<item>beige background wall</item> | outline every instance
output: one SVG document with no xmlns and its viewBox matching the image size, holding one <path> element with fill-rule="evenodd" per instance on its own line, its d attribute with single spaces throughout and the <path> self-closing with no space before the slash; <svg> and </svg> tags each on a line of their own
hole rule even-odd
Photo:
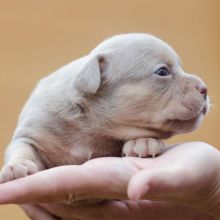
<svg viewBox="0 0 220 220">
<path fill-rule="evenodd" d="M 194 133 L 174 138 L 170 142 L 193 140 L 205 141 L 220 148 L 220 101 L 219 97 L 220 89 L 220 17 L 220 0 L 214 0 L 142 0 L 74 0 L 0 0 L 0 126 L 0 157 L 2 162 L 4 148 L 10 140 L 20 110 L 38 79 L 62 65 L 85 54 L 103 39 L 117 33 L 134 32 L 149 32 L 161 37 L 170 43 L 178 52 L 182 58 L 185 69 L 190 72 L 196 73 L 204 79 L 209 87 L 209 93 L 212 99 L 213 106 L 211 111 L 201 128 Z M 0 206 L 0 219 L 13 220 L 27 219 L 17 207 L 9 205 L 10 206 Z"/>
</svg>

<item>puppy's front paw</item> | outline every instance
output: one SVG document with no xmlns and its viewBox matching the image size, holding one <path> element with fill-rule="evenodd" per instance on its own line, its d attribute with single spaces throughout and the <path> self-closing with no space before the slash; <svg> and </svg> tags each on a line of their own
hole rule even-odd
<svg viewBox="0 0 220 220">
<path fill-rule="evenodd" d="M 21 159 L 21 160 L 8 164 L 4 165 L 0 173 L 0 183 L 4 183 L 18 178 L 25 177 L 25 176 L 33 174 L 39 171 L 38 167 L 35 163 L 30 160 L 26 159 Z"/>
<path fill-rule="evenodd" d="M 165 146 L 163 141 L 158 139 L 150 138 L 143 138 L 135 140 L 130 140 L 126 142 L 125 143 L 122 150 L 122 156 L 146 157 L 150 156 L 154 157 L 157 155 L 161 154 Z"/>
</svg>

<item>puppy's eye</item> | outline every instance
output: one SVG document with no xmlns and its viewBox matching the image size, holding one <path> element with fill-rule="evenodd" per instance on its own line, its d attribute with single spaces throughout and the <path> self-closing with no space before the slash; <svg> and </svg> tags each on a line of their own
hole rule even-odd
<svg viewBox="0 0 220 220">
<path fill-rule="evenodd" d="M 156 71 L 155 72 L 156 75 L 161 76 L 166 76 L 170 75 L 170 73 L 167 68 L 163 67 L 162 67 Z"/>
</svg>

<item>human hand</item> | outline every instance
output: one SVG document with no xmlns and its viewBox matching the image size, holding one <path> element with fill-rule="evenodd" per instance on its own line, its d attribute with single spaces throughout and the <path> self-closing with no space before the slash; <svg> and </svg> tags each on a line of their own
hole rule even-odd
<svg viewBox="0 0 220 220">
<path fill-rule="evenodd" d="M 205 213 L 199 211 L 190 206 L 174 203 L 165 202 L 139 201 L 135 202 L 131 201 L 112 201 L 114 200 L 95 206 L 79 208 L 75 208 L 67 207 L 60 205 L 51 204 L 37 205 L 22 205 L 22 207 L 28 216 L 33 220 L 60 220 L 59 216 L 66 220 L 124 220 L 122 219 L 131 220 L 141 220 L 145 219 L 156 220 L 193 220 L 197 219 L 202 220 L 217 220 L 217 218 Z"/>
<path fill-rule="evenodd" d="M 166 206 L 162 202 L 137 201 L 139 202 L 123 201 L 112 201 L 98 206 L 79 208 L 73 208 L 54 205 L 48 205 L 44 206 L 51 212 L 62 217 L 66 212 L 66 218 L 79 219 L 88 219 L 88 212 L 94 216 L 105 214 L 110 219 L 116 219 L 116 216 L 127 215 L 128 219 L 134 214 L 131 219 L 138 219 L 138 213 L 143 217 L 144 213 L 149 216 L 149 209 L 154 210 L 154 215 L 155 219 L 166 219 L 157 217 L 161 213 L 151 207 L 161 207 L 162 210 L 168 210 L 167 215 L 173 215 L 172 208 L 179 207 L 185 207 L 185 205 L 193 205 L 196 209 L 219 216 L 219 208 L 220 188 L 219 184 L 220 174 L 220 153 L 212 147 L 206 144 L 197 142 L 199 143 L 185 143 L 168 150 L 158 157 L 153 159 L 129 158 L 101 158 L 92 160 L 80 166 L 70 166 L 60 167 L 40 172 L 34 175 L 7 183 L 0 186 L 0 203 L 39 203 L 64 201 L 68 193 L 74 193 L 74 197 L 79 199 L 92 198 L 102 198 L 126 200 L 129 198 L 136 200 L 140 198 L 163 201 L 167 201 Z M 176 205 L 176 202 L 183 204 L 180 206 Z M 185 210 L 190 210 L 188 206 Z M 95 219 L 104 219 L 96 217 Z M 184 214 L 188 213 L 184 211 Z"/>
</svg>

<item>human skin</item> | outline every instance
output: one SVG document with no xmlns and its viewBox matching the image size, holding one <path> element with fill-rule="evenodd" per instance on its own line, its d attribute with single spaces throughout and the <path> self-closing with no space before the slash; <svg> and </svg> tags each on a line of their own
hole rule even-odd
<svg viewBox="0 0 220 220">
<path fill-rule="evenodd" d="M 210 145 L 200 142 L 193 142 L 191 143 L 186 143 L 171 147 L 158 157 L 146 159 L 129 157 L 125 158 L 100 158 L 89 161 L 83 165 L 77 166 L 76 165 L 59 167 L 40 172 L 36 174 L 0 185 L 0 204 L 7 204 L 12 203 L 22 205 L 28 216 L 36 220 L 55 220 L 57 215 L 65 219 L 99 220 L 108 219 L 106 220 L 129 219 L 173 220 L 198 219 L 205 220 L 220 219 L 220 152 Z M 78 199 L 95 198 L 105 198 L 110 200 L 94 206 L 77 208 L 68 207 L 54 203 L 64 201 L 67 197 L 67 193 L 73 193 L 74 197 Z"/>
</svg>

